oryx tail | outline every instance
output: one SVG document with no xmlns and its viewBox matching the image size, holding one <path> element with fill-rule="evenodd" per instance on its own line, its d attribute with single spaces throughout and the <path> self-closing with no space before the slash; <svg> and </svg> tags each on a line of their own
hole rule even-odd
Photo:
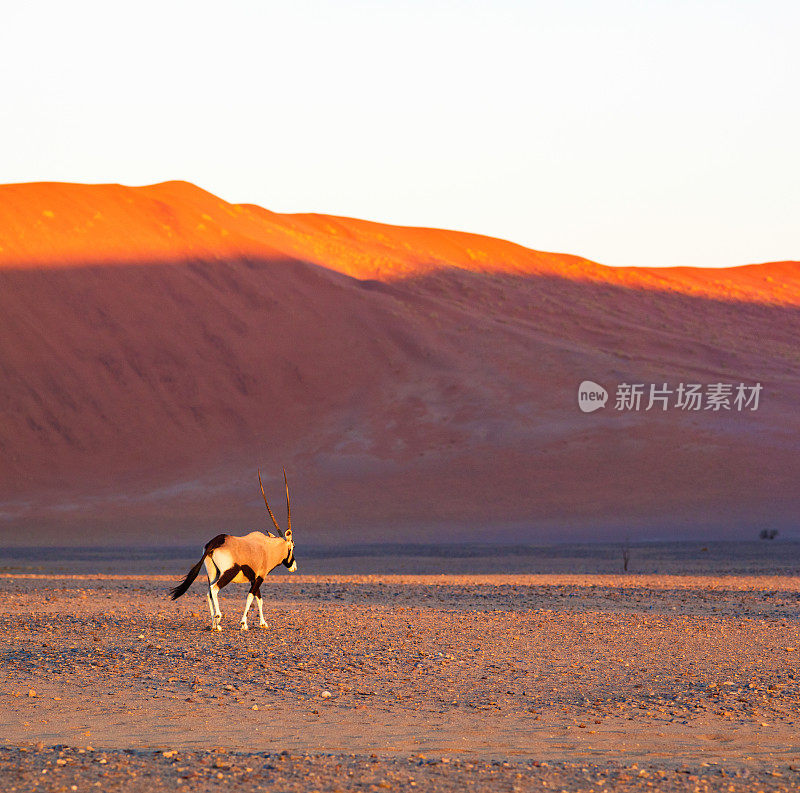
<svg viewBox="0 0 800 793">
<path fill-rule="evenodd" d="M 207 543 L 204 549 L 204 553 L 194 567 L 191 568 L 181 583 L 170 591 L 171 599 L 175 600 L 184 594 L 188 590 L 199 573 L 206 557 L 210 555 L 212 551 L 221 546 L 228 535 L 220 534 Z"/>
</svg>

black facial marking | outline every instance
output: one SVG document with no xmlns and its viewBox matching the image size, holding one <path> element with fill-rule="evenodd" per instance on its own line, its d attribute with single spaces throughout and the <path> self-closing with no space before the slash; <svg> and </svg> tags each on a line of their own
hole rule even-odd
<svg viewBox="0 0 800 793">
<path fill-rule="evenodd" d="M 290 568 L 294 562 L 294 554 L 292 549 L 287 557 L 287 559 L 283 560 L 282 564 L 288 568 Z"/>
</svg>

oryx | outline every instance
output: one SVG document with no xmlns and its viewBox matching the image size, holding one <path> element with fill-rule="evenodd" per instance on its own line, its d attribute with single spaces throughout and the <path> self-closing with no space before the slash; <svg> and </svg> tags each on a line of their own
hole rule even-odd
<svg viewBox="0 0 800 793">
<path fill-rule="evenodd" d="M 264 617 L 260 587 L 267 575 L 281 563 L 293 572 L 297 569 L 293 551 L 290 504 L 288 484 L 284 468 L 287 509 L 287 531 L 282 531 L 267 501 L 259 471 L 258 477 L 265 504 L 276 530 L 280 536 L 255 531 L 243 536 L 219 534 L 205 545 L 202 557 L 188 573 L 180 584 L 171 590 L 171 598 L 175 600 L 187 591 L 205 563 L 208 579 L 207 600 L 212 619 L 211 630 L 221 630 L 221 616 L 217 593 L 230 582 L 250 582 L 250 587 L 240 625 L 242 631 L 248 629 L 247 616 L 254 597 L 258 604 L 260 627 L 267 627 Z"/>
</svg>

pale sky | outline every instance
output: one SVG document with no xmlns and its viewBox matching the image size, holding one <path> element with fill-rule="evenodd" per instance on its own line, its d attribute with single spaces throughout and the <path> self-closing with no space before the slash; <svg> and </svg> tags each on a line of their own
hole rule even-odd
<svg viewBox="0 0 800 793">
<path fill-rule="evenodd" d="M 232 201 L 255 203 L 279 212 L 315 211 L 402 224 L 452 228 L 503 237 L 536 249 L 575 253 L 607 264 L 724 266 L 800 257 L 800 4 L 797 0 L 717 1 L 524 0 L 395 2 L 227 0 L 220 2 L 35 0 L 4 5 L 0 31 L 0 182 L 40 181 L 117 182 L 136 185 L 181 178 Z"/>
</svg>

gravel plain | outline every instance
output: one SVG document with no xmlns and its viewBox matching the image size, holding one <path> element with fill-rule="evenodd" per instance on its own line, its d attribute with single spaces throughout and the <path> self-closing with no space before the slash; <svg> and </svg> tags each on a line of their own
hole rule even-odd
<svg viewBox="0 0 800 793">
<path fill-rule="evenodd" d="M 800 787 L 798 659 L 800 652 L 800 579 L 786 575 L 327 575 L 276 577 L 262 587 L 269 630 L 237 630 L 245 589 L 234 584 L 223 592 L 224 631 L 212 634 L 199 582 L 177 603 L 166 598 L 174 576 L 8 574 L 2 579 L 0 761 L 5 790 L 205 790 L 220 787 L 244 790 L 646 790 L 782 790 Z"/>
</svg>

